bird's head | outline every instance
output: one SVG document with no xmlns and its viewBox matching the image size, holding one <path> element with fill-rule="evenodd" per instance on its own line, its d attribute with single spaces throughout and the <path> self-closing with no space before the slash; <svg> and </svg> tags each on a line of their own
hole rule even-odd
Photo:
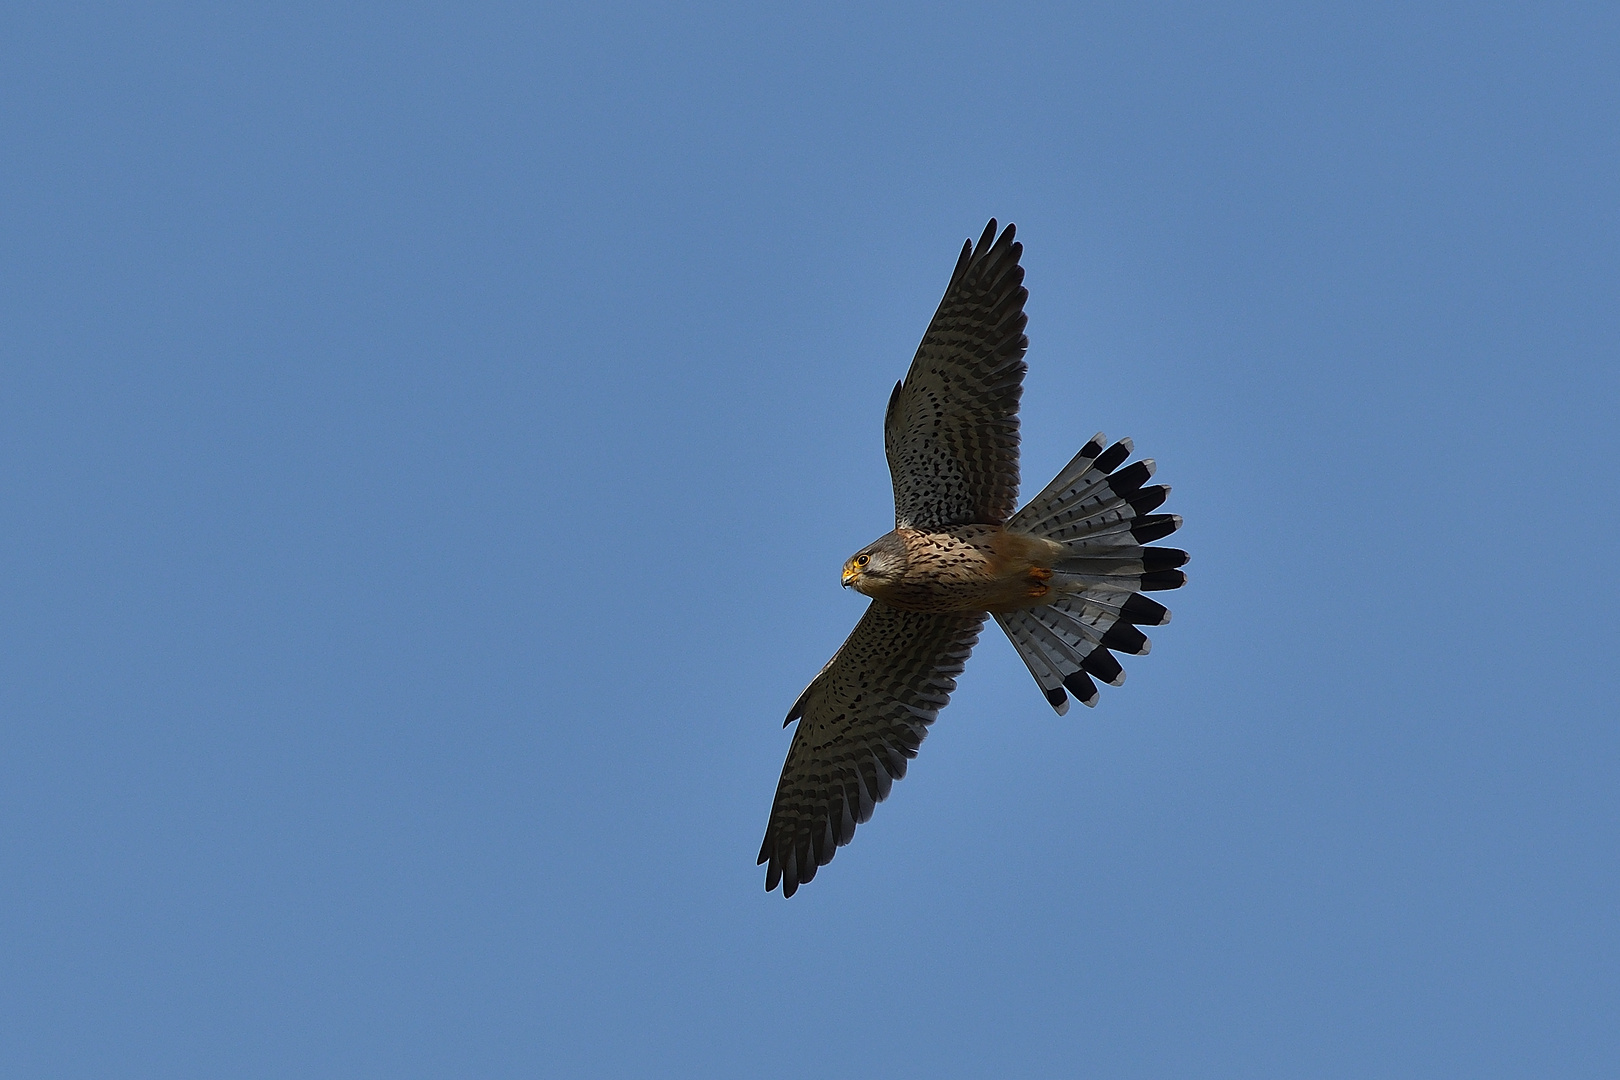
<svg viewBox="0 0 1620 1080">
<path fill-rule="evenodd" d="M 847 560 L 843 567 L 842 584 L 867 595 L 873 595 L 885 587 L 898 583 L 906 572 L 908 561 L 905 545 L 897 533 L 891 532 L 858 552 Z"/>
</svg>

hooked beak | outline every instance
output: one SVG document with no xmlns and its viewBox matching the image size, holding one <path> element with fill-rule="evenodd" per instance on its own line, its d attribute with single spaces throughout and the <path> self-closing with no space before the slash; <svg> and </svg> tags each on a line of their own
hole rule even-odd
<svg viewBox="0 0 1620 1080">
<path fill-rule="evenodd" d="M 854 567 L 847 567 L 843 570 L 842 577 L 842 587 L 849 588 L 860 572 Z"/>
</svg>

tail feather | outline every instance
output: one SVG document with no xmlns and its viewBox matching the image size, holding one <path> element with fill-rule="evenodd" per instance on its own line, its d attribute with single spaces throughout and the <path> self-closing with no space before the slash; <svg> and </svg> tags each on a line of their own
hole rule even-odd
<svg viewBox="0 0 1620 1080">
<path fill-rule="evenodd" d="M 1012 642 L 1016 650 L 1047 699 L 1059 715 L 1065 714 L 1069 708 L 1064 686 L 1065 671 L 1079 671 L 1078 662 L 1067 662 L 1058 655 L 1060 651 L 1041 639 L 1039 622 L 1028 609 L 995 614 L 994 618 Z M 1085 704 L 1094 705 L 1096 700 L 1086 701 L 1082 699 Z"/>
<path fill-rule="evenodd" d="M 1015 514 L 1007 524 L 1033 531 L 1036 526 L 1053 515 L 1075 507 L 1127 457 L 1133 445 L 1130 439 L 1123 439 L 1104 450 L 1104 435 L 1098 432 L 1039 494 Z"/>
<path fill-rule="evenodd" d="M 1035 498 L 1014 516 L 1015 520 L 1021 515 L 1037 512 L 1059 500 L 1065 488 L 1092 470 L 1097 459 L 1104 451 L 1106 436 L 1100 432 L 1090 439 L 1071 460 Z"/>
<path fill-rule="evenodd" d="M 1179 587 L 1187 578 L 1179 568 L 1189 557 L 1181 549 L 1147 546 L 1182 527 L 1180 515 L 1153 513 L 1167 498 L 1167 485 L 1144 486 L 1156 470 L 1151 458 L 1123 466 L 1133 448 L 1128 438 L 1106 447 L 1101 433 L 1089 441 L 1041 493 L 1007 522 L 1009 528 L 1054 540 L 1064 547 L 1051 581 L 1056 597 L 1048 604 L 995 616 L 1049 701 L 1060 714 L 1067 710 L 1067 692 L 1093 707 L 1100 697 L 1092 678 L 1117 686 L 1124 682 L 1124 672 L 1113 653 L 1146 655 L 1152 644 L 1137 627 L 1169 623 L 1170 611 L 1141 593 Z"/>
</svg>

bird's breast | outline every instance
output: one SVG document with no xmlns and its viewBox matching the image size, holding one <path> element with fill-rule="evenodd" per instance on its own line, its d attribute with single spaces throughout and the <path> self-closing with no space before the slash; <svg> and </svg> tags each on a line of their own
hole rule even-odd
<svg viewBox="0 0 1620 1080">
<path fill-rule="evenodd" d="M 898 608 L 935 613 L 1005 611 L 1041 604 L 1049 591 L 1050 568 L 1062 550 L 1056 543 L 992 525 L 967 525 L 939 531 L 902 530 L 909 564 L 903 577 L 872 590 L 871 595 Z"/>
</svg>

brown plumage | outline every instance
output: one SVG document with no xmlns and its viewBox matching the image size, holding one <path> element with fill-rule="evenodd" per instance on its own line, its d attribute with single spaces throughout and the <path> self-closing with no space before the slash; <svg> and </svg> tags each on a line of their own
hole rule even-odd
<svg viewBox="0 0 1620 1080">
<path fill-rule="evenodd" d="M 843 584 L 884 603 L 905 610 L 936 613 L 1005 612 L 1040 605 L 1050 595 L 1054 564 L 1063 556 L 1063 546 L 1039 537 L 1009 530 L 1002 526 L 981 524 L 949 527 L 934 532 L 900 527 L 845 563 Z M 898 552 L 895 558 L 873 563 L 868 556 L 880 547 Z"/>
<path fill-rule="evenodd" d="M 904 381 L 893 390 L 885 417 L 885 448 L 894 484 L 896 528 L 849 558 L 842 582 L 874 600 L 852 634 L 796 701 L 784 723 L 799 721 L 780 780 L 758 862 L 767 865 L 766 887 L 790 896 L 836 853 L 901 776 L 952 690 L 987 615 L 1001 624 L 1054 709 L 1065 713 L 1068 693 L 1093 706 L 1099 698 L 1092 676 L 1117 686 L 1125 676 L 1113 653 L 1145 654 L 1149 643 L 1136 626 L 1167 623 L 1170 613 L 1140 592 L 1181 586 L 1186 552 L 1143 546 L 1179 528 L 1179 516 L 1153 513 L 1169 488 L 1143 486 L 1154 470 L 1148 459 L 1122 468 L 1131 451 L 1129 439 L 1105 448 L 1102 436 L 1092 438 L 1036 499 L 1015 514 L 1018 483 L 1018 408 L 1026 369 L 1021 252 L 1011 225 L 997 237 L 993 219 L 977 244 L 967 243 Z"/>
</svg>

